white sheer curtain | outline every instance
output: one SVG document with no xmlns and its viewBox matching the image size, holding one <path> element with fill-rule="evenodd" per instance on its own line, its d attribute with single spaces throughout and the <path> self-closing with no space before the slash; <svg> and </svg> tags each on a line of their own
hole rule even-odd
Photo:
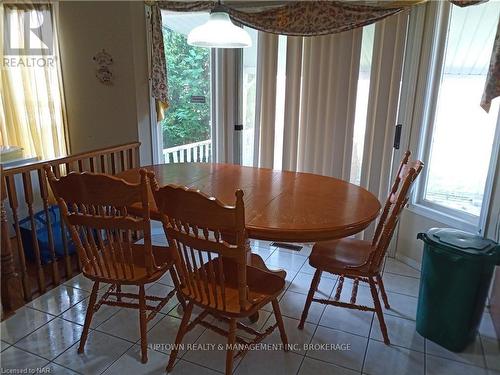
<svg viewBox="0 0 500 375">
<path fill-rule="evenodd" d="M 0 70 L 2 87 L 2 92 L 0 106 L 0 144 L 5 145 L 22 147 L 25 156 L 35 156 L 46 159 L 62 156 L 67 153 L 65 120 L 60 69 L 59 65 L 57 45 L 57 32 L 51 5 L 29 4 L 14 5 L 2 5 L 0 17 L 3 23 L 0 27 L 9 39 L 10 46 L 15 46 L 27 52 L 31 48 L 41 48 L 42 44 L 35 37 L 26 35 L 24 31 L 43 24 L 44 33 L 39 36 L 42 43 L 53 44 L 53 50 L 45 54 L 29 55 L 21 53 L 4 56 L 4 63 Z M 2 34 L 0 43 L 5 42 Z M 3 24 L 4 20 L 8 20 L 8 24 Z"/>
<path fill-rule="evenodd" d="M 273 168 L 274 164 L 274 145 L 275 125 L 276 103 L 276 87 L 277 69 L 278 47 L 278 35 L 263 32 L 259 32 L 258 37 L 257 74 L 255 132 L 255 141 L 254 164 L 262 167 Z"/>
</svg>

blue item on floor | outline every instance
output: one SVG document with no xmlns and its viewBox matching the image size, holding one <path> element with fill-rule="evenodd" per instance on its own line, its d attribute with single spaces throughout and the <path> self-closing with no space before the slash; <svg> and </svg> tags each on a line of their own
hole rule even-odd
<svg viewBox="0 0 500 375">
<path fill-rule="evenodd" d="M 40 253 L 41 263 L 46 264 L 52 262 L 51 250 L 49 240 L 49 229 L 47 221 L 47 216 L 44 209 L 34 215 L 35 228 L 38 245 Z M 59 208 L 56 204 L 48 208 L 49 217 L 56 258 L 64 257 L 64 249 L 63 238 L 61 228 L 61 220 Z M 26 217 L 19 222 L 22 242 L 26 258 L 30 261 L 36 261 L 36 255 L 32 239 L 32 229 L 30 217 Z M 68 254 L 70 255 L 75 253 L 76 248 L 66 227 L 65 226 Z"/>
</svg>

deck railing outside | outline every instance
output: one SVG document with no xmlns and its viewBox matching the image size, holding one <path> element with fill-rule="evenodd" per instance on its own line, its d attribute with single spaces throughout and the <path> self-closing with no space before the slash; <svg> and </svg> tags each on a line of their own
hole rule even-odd
<svg viewBox="0 0 500 375">
<path fill-rule="evenodd" d="M 163 149 L 163 155 L 164 163 L 200 162 L 210 162 L 212 158 L 211 156 L 212 148 L 212 142 L 210 139 L 208 140 Z"/>
</svg>

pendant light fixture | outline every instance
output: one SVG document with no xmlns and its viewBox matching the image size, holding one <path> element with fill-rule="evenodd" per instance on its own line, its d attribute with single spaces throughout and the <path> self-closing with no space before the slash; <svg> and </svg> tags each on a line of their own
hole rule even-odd
<svg viewBox="0 0 500 375">
<path fill-rule="evenodd" d="M 244 29 L 233 24 L 225 7 L 219 2 L 210 13 L 208 21 L 202 25 L 196 27 L 188 34 L 187 43 L 190 45 L 199 47 L 220 48 L 243 48 L 250 47 L 252 44 L 250 35 Z"/>
</svg>

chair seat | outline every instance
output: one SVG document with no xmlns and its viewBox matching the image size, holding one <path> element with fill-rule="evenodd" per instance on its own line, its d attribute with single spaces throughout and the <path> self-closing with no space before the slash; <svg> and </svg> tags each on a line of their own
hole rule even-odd
<svg viewBox="0 0 500 375">
<path fill-rule="evenodd" d="M 309 264 L 316 269 L 334 273 L 365 274 L 369 272 L 370 263 L 368 262 L 369 256 L 373 249 L 370 242 L 353 238 L 343 238 L 345 239 L 318 242 L 313 246 L 311 254 L 309 258 Z M 380 271 L 375 268 L 374 272 Z M 359 267 L 354 269 L 348 267 Z"/>
<path fill-rule="evenodd" d="M 223 300 L 219 285 L 216 286 L 217 292 L 217 303 L 214 301 L 212 284 L 209 282 L 208 291 L 208 297 L 206 290 L 200 290 L 201 297 L 196 293 L 198 298 L 192 298 L 192 294 L 188 285 L 181 285 L 181 290 L 186 298 L 205 308 L 210 308 L 214 310 L 223 311 L 225 315 L 244 316 L 250 315 L 272 300 L 284 289 L 285 283 L 284 279 L 267 271 L 251 266 L 247 265 L 248 305 L 245 312 L 240 312 L 239 295 L 237 284 L 237 265 L 233 262 L 225 259 L 223 262 L 225 285 L 225 297 L 223 302 Z M 216 258 L 211 261 L 204 264 L 203 269 L 210 271 L 210 263 L 215 271 L 219 265 L 220 258 Z M 201 281 L 199 289 L 202 289 L 203 284 Z"/>
<path fill-rule="evenodd" d="M 156 265 L 161 268 L 149 275 L 147 274 L 147 270 L 145 265 L 144 244 L 132 244 L 132 254 L 133 264 L 132 271 L 129 263 L 125 264 L 117 259 L 114 261 L 111 257 L 111 252 L 107 246 L 105 251 L 99 254 L 100 257 L 107 257 L 107 264 L 110 264 L 109 277 L 104 277 L 99 273 L 98 275 L 90 263 L 83 267 L 83 274 L 87 277 L 91 279 L 103 282 L 109 282 L 114 283 L 119 280 L 121 284 L 139 284 L 152 282 L 161 277 L 164 273 L 173 263 L 173 251 L 171 248 L 162 246 L 152 246 L 152 250 Z M 123 252 L 129 252 L 126 248 Z M 100 264 L 106 264 L 103 260 Z M 107 273 L 105 269 L 103 273 Z M 127 260 L 127 254 L 125 256 Z"/>
</svg>

